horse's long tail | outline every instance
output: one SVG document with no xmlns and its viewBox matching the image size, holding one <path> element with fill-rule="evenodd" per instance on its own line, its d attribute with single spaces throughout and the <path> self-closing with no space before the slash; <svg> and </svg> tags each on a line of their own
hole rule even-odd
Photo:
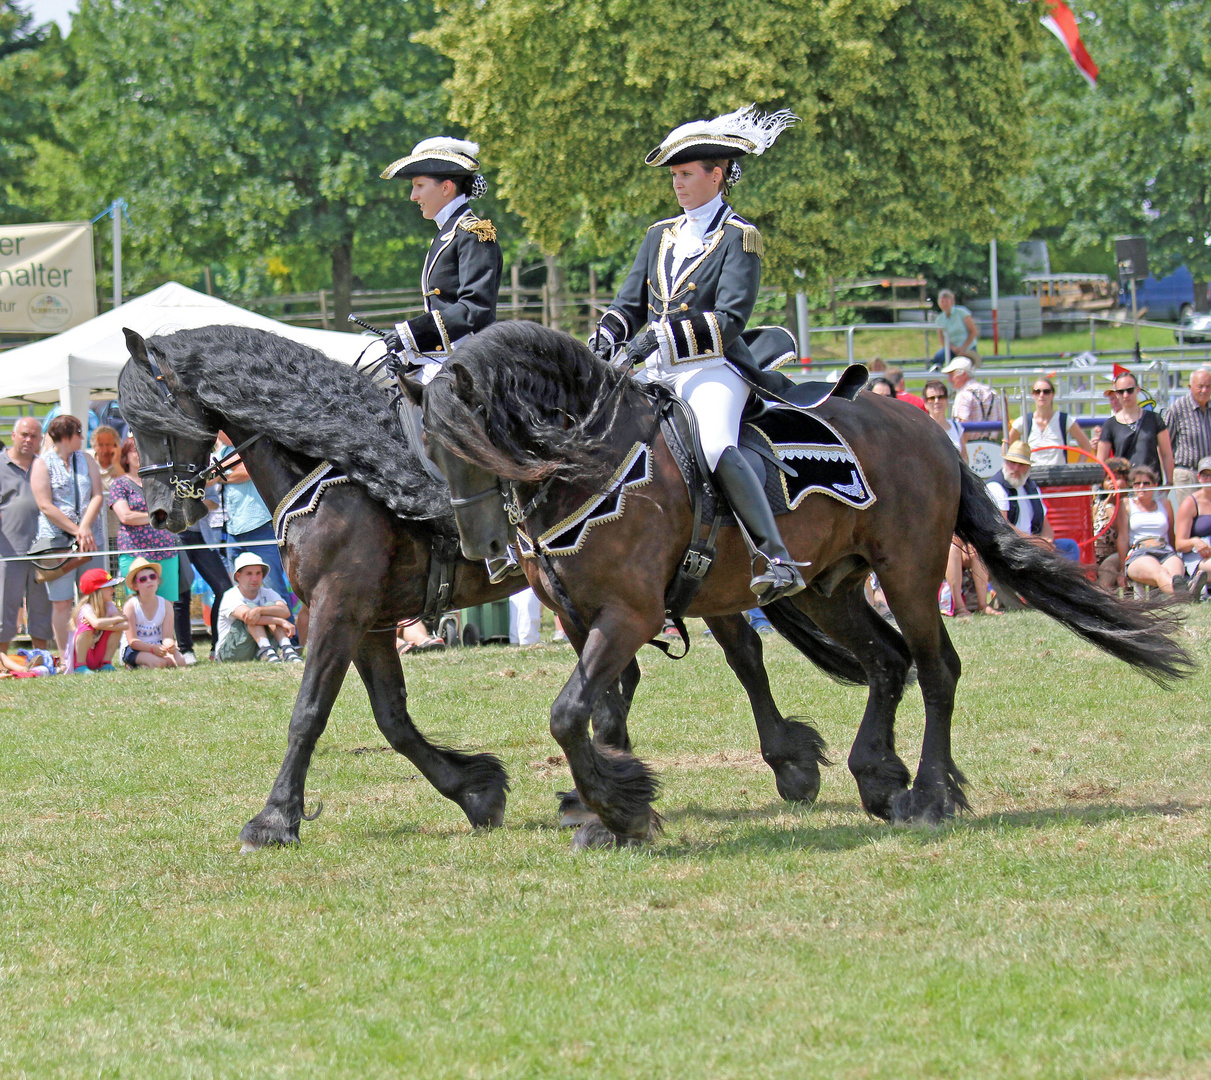
<svg viewBox="0 0 1211 1080">
<path fill-rule="evenodd" d="M 831 677 L 840 682 L 855 685 L 867 685 L 867 674 L 856 656 L 829 637 L 807 616 L 785 598 L 764 606 L 762 610 L 776 630 L 810 660 Z"/>
<path fill-rule="evenodd" d="M 956 534 L 975 547 L 993 579 L 1002 587 L 1012 588 L 1029 603 L 1099 648 L 1137 668 L 1162 686 L 1191 674 L 1195 663 L 1185 648 L 1173 639 L 1182 624 L 1179 614 L 1165 600 L 1125 601 L 1092 585 L 1078 565 L 1052 550 L 1026 541 L 1014 531 L 988 496 L 984 482 L 965 465 L 961 465 L 961 495 Z"/>
</svg>

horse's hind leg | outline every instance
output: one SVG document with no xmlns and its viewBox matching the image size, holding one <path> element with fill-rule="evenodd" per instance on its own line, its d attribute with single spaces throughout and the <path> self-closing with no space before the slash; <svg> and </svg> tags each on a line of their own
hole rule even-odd
<svg viewBox="0 0 1211 1080">
<path fill-rule="evenodd" d="M 919 768 L 911 789 L 898 796 L 893 807 L 893 819 L 934 824 L 955 814 L 956 808 L 970 809 L 963 789 L 965 779 L 954 763 L 951 754 L 951 727 L 956 686 L 961 672 L 961 662 L 951 643 L 936 603 L 934 587 L 923 586 L 922 581 L 933 580 L 905 569 L 903 573 L 889 572 L 879 577 L 889 604 L 902 630 L 916 665 L 925 708 L 925 724 Z"/>
<path fill-rule="evenodd" d="M 407 757 L 440 793 L 460 806 L 474 827 L 492 827 L 502 825 L 509 784 L 502 761 L 490 753 L 469 754 L 429 743 L 414 725 L 407 709 L 407 693 L 400 660 L 394 649 L 394 635 L 390 633 L 368 633 L 363 636 L 353 660 L 367 690 L 376 721 L 393 749 Z"/>
<path fill-rule="evenodd" d="M 856 781 L 863 807 L 871 814 L 890 821 L 896 800 L 906 792 L 911 773 L 895 751 L 894 728 L 896 711 L 903 692 L 912 659 L 902 637 L 869 606 L 860 579 L 842 586 L 828 599 L 811 588 L 792 598 L 826 633 L 855 654 L 868 676 L 868 701 L 847 763 Z"/>
<path fill-rule="evenodd" d="M 813 803 L 818 795 L 821 781 L 820 764 L 829 764 L 823 739 L 815 729 L 799 720 L 784 718 L 771 693 L 768 676 L 763 661 L 763 647 L 760 637 L 742 614 L 706 618 L 705 621 L 723 650 L 728 664 L 746 691 L 753 711 L 763 758 L 773 771 L 778 792 L 784 800 Z"/>
</svg>

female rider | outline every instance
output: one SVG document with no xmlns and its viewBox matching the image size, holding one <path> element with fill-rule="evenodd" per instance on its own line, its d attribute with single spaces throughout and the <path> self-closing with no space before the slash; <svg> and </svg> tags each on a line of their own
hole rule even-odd
<svg viewBox="0 0 1211 1080">
<path fill-rule="evenodd" d="M 660 383 L 687 402 L 697 421 L 703 451 L 716 483 L 728 499 L 754 554 L 766 558 L 766 571 L 753 576 L 750 587 L 763 604 L 804 589 L 804 580 L 786 550 L 760 480 L 737 447 L 740 420 L 750 389 L 762 376 L 741 336 L 757 298 L 763 244 L 758 230 L 732 210 L 723 199 L 740 176 L 739 157 L 762 154 L 796 118 L 787 111 L 763 116 L 753 106 L 707 121 L 696 121 L 677 128 L 645 159 L 648 165 L 670 167 L 673 190 L 683 213 L 650 226 L 622 289 L 601 320 L 590 343 L 599 356 L 611 359 L 626 342 L 625 362 L 644 364 L 639 381 Z"/>
</svg>

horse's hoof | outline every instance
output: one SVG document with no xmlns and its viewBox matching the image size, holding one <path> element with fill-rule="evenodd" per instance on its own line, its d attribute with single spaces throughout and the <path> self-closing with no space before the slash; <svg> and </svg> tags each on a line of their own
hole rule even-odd
<svg viewBox="0 0 1211 1080">
<path fill-rule="evenodd" d="M 298 823 L 288 824 L 285 818 L 277 811 L 268 812 L 264 811 L 245 824 L 238 837 L 241 842 L 241 853 L 245 854 L 266 847 L 295 845 L 299 844 Z"/>
<path fill-rule="evenodd" d="M 585 806 L 581 800 L 578 791 L 558 792 L 560 823 L 561 827 L 570 828 L 593 822 L 600 822 L 599 817 Z"/>
<path fill-rule="evenodd" d="M 814 772 L 789 762 L 781 765 L 775 772 L 776 789 L 781 798 L 787 801 L 814 804 L 818 796 L 821 784 L 821 779 L 818 768 Z"/>
<path fill-rule="evenodd" d="M 948 820 L 953 820 L 956 814 L 955 804 L 949 797 L 927 794 L 919 794 L 913 789 L 904 792 L 893 801 L 891 820 L 896 824 L 908 824 L 935 827 Z"/>
<path fill-rule="evenodd" d="M 459 801 L 471 825 L 476 828 L 498 828 L 503 826 L 507 795 L 504 789 L 498 787 L 468 793 Z"/>
<path fill-rule="evenodd" d="M 617 835 L 612 832 L 599 819 L 585 822 L 577 829 L 572 838 L 571 844 L 573 851 L 596 849 L 609 849 L 635 847 L 647 842 L 641 838 Z"/>
</svg>

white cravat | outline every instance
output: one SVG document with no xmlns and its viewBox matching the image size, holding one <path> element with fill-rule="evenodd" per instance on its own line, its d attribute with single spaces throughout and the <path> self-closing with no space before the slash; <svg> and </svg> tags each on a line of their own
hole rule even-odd
<svg viewBox="0 0 1211 1080">
<path fill-rule="evenodd" d="M 462 209 L 469 202 L 468 197 L 464 194 L 456 197 L 436 214 L 433 220 L 437 226 L 439 231 L 441 231 L 454 214 Z"/>
<path fill-rule="evenodd" d="M 687 210 L 677 223 L 677 234 L 673 247 L 673 259 L 672 278 L 675 280 L 684 264 L 701 254 L 705 247 L 706 232 L 715 216 L 723 205 L 722 195 L 716 195 L 713 199 L 703 205 L 692 210 Z"/>
</svg>

